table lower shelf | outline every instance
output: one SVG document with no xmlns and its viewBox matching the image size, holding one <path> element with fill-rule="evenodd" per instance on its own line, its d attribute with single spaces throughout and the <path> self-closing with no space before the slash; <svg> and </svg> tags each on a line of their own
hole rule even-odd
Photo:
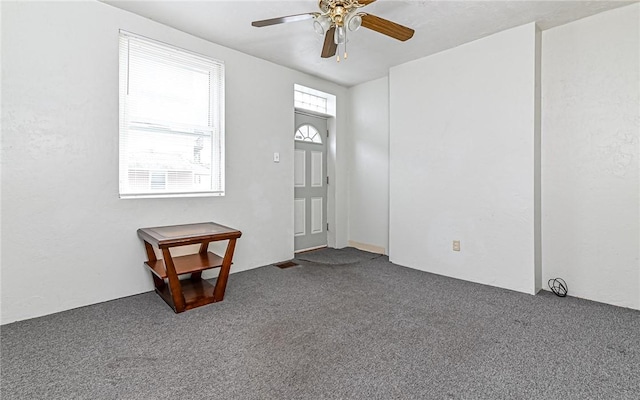
<svg viewBox="0 0 640 400">
<path fill-rule="evenodd" d="M 184 274 L 198 272 L 213 268 L 221 267 L 223 262 L 223 258 L 211 252 L 207 252 L 206 254 L 201 254 L 199 253 L 176 257 L 172 257 L 177 276 Z M 144 262 L 154 274 L 163 280 L 168 277 L 165 269 L 164 262 L 161 258 L 157 260 Z"/>
<path fill-rule="evenodd" d="M 184 279 L 180 281 L 182 292 L 185 299 L 185 310 L 187 310 L 215 302 L 213 295 L 214 290 L 214 286 L 207 281 L 202 279 Z M 160 289 L 156 288 L 156 292 L 162 297 L 165 302 L 175 310 L 175 306 L 169 289 L 169 285 L 165 285 Z"/>
</svg>

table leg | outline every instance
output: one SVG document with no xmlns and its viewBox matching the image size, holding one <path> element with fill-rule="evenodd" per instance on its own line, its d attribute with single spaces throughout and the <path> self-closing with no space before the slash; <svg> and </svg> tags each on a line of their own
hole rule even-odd
<svg viewBox="0 0 640 400">
<path fill-rule="evenodd" d="M 182 290 L 178 276 L 176 272 L 172 257 L 170 253 L 169 248 L 162 249 L 164 262 L 167 273 L 169 284 L 170 293 L 171 293 L 174 305 L 174 309 L 176 313 L 184 312 L 185 308 L 185 299 L 183 295 Z"/>
<path fill-rule="evenodd" d="M 236 242 L 236 238 L 229 240 L 219 275 L 217 279 L 213 294 L 214 298 L 214 302 L 222 301 L 223 300 L 231 265 Z"/>
<path fill-rule="evenodd" d="M 157 261 L 156 255 L 152 245 L 145 241 L 145 247 L 148 259 L 149 262 L 153 262 Z M 155 275 L 152 271 L 151 274 L 156 288 L 157 289 L 161 291 L 164 288 L 165 284 L 164 280 Z"/>
<path fill-rule="evenodd" d="M 199 249 L 199 254 L 204 255 L 202 256 L 207 255 L 209 242 L 202 242 Z M 196 281 L 201 280 L 202 271 L 200 271 L 192 273 L 190 278 L 192 281 Z"/>
<path fill-rule="evenodd" d="M 200 244 L 199 253 L 201 254 L 207 254 L 208 250 L 209 242 L 204 242 Z"/>
</svg>

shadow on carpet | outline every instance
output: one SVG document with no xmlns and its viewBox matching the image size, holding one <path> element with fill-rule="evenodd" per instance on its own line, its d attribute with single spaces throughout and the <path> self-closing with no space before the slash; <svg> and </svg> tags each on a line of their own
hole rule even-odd
<svg viewBox="0 0 640 400">
<path fill-rule="evenodd" d="M 383 255 L 361 251 L 351 247 L 341 249 L 325 248 L 321 249 L 297 254 L 295 260 L 327 265 L 349 265 L 372 260 L 378 258 L 383 257 Z"/>
</svg>

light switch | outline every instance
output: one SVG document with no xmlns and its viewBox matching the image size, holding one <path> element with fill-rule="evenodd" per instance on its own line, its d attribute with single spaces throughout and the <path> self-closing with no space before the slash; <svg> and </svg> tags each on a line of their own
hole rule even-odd
<svg viewBox="0 0 640 400">
<path fill-rule="evenodd" d="M 280 156 L 278 152 L 275 152 L 273 155 L 273 160 L 275 163 L 279 163 L 280 159 Z"/>
</svg>

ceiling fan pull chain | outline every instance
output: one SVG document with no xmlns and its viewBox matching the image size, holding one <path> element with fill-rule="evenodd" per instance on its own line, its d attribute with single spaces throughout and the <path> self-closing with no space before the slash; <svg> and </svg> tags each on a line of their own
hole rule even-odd
<svg viewBox="0 0 640 400">
<path fill-rule="evenodd" d="M 344 60 L 346 60 L 348 56 L 347 51 L 347 29 L 345 29 L 344 49 Z"/>
</svg>

